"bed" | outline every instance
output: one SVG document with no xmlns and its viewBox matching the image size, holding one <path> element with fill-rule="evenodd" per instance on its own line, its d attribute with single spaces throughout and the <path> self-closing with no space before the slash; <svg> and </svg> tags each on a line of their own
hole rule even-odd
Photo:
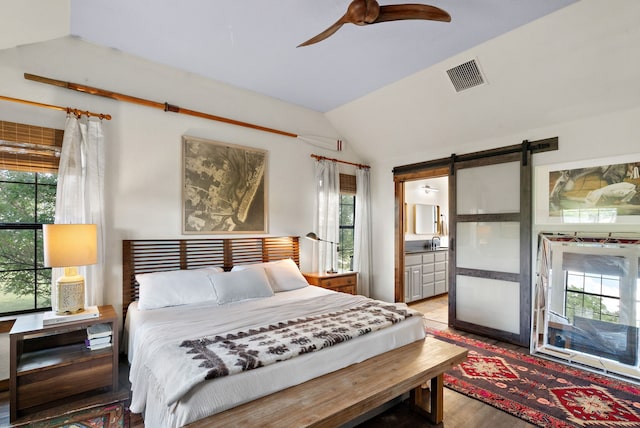
<svg viewBox="0 0 640 428">
<path fill-rule="evenodd" d="M 297 236 L 251 238 L 123 241 L 123 306 L 126 318 L 123 341 L 131 366 L 132 398 L 131 411 L 144 414 L 145 426 L 164 427 L 182 426 L 317 378 L 424 339 L 425 335 L 421 315 L 403 305 L 375 301 L 362 296 L 353 296 L 308 285 L 299 272 L 299 244 Z M 260 335 L 273 326 L 279 332 L 300 327 L 291 334 L 315 329 L 317 324 L 332 323 L 346 314 L 359 316 L 368 323 L 366 327 L 347 332 L 345 325 L 339 325 L 341 334 L 322 338 L 322 346 L 313 345 L 317 350 L 309 353 L 309 336 L 295 339 L 304 345 L 290 356 L 275 351 L 285 347 L 271 344 L 272 336 L 264 340 Z M 255 337 L 267 343 L 265 350 L 240 353 Z M 201 286 L 205 276 L 213 284 L 214 294 L 206 286 L 193 293 L 193 288 Z M 241 368 L 237 368 L 238 354 L 243 356 Z M 228 362 L 222 361 L 230 347 Z M 173 298 L 180 304 L 170 303 Z"/>
</svg>

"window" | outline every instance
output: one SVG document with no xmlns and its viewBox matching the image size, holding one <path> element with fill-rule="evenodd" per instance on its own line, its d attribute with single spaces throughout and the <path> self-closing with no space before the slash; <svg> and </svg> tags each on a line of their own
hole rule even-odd
<svg viewBox="0 0 640 428">
<path fill-rule="evenodd" d="M 355 222 L 355 209 L 356 179 L 355 175 L 340 174 L 340 197 L 339 220 L 339 247 L 337 267 L 339 272 L 353 271 L 354 242 Z"/>
<path fill-rule="evenodd" d="M 52 173 L 19 172 L 0 169 L 0 314 L 6 315 L 50 308 L 51 269 L 43 266 L 42 235 L 42 223 L 53 223 L 54 218 L 57 175 Z"/>
<path fill-rule="evenodd" d="M 562 251 L 562 270 L 564 274 L 565 306 L 565 314 L 572 322 L 577 317 L 616 323 L 620 323 L 620 310 L 629 307 L 627 303 L 621 309 L 621 292 L 629 296 L 635 294 L 635 284 L 626 284 L 629 280 L 629 260 L 622 256 L 592 253 L 587 254 L 572 250 Z M 636 323 L 634 315 L 632 324 Z M 627 315 L 632 313 L 627 309 Z M 627 321 L 631 324 L 631 320 Z"/>
<path fill-rule="evenodd" d="M 44 267 L 42 245 L 42 224 L 54 222 L 57 173 L 61 145 L 64 131 L 10 122 L 0 121 L 0 316 L 46 310 L 51 308 L 51 269 Z"/>
<path fill-rule="evenodd" d="M 618 323 L 620 310 L 620 277 L 616 276 L 593 274 L 583 272 L 565 271 L 566 297 L 566 315 L 572 323 L 576 315 L 583 318 L 593 319 Z"/>
<path fill-rule="evenodd" d="M 338 268 L 341 272 L 353 270 L 354 236 L 355 214 L 355 195 L 347 194 L 340 194 L 340 212 L 339 237 Z"/>
</svg>

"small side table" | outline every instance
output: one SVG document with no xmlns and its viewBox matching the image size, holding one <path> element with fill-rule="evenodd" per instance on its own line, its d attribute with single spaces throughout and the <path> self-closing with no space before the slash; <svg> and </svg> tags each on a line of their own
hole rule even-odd
<svg viewBox="0 0 640 428">
<path fill-rule="evenodd" d="M 357 272 L 333 273 L 335 274 L 314 272 L 312 273 L 303 273 L 303 275 L 309 284 L 329 289 L 340 292 L 356 295 L 357 293 Z"/>
<path fill-rule="evenodd" d="M 108 388 L 115 392 L 118 388 L 118 318 L 113 306 L 98 306 L 99 317 L 65 323 L 43 326 L 43 312 L 18 317 L 10 333 L 10 421 L 14 421 L 19 417 L 85 396 L 81 394 L 94 390 Z M 112 346 L 96 350 L 86 349 L 87 327 L 101 323 L 110 324 L 112 332 Z"/>
</svg>

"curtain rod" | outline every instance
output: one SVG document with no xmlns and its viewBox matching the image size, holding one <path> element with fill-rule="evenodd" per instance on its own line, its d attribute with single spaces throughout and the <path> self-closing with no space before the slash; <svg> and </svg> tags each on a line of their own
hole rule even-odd
<svg viewBox="0 0 640 428">
<path fill-rule="evenodd" d="M 96 113 L 88 111 L 85 111 L 68 107 L 64 107 L 53 105 L 46 104 L 32 101 L 9 97 L 4 96 L 0 95 L 0 99 L 3 100 L 41 107 L 57 110 L 75 114 L 77 116 L 81 116 L 81 115 L 97 117 L 101 119 L 111 120 L 112 116 L 108 114 Z"/>
<path fill-rule="evenodd" d="M 162 110 L 168 112 L 187 115 L 252 129 L 298 139 L 314 145 L 319 145 L 335 151 L 342 151 L 343 144 L 342 140 L 336 140 L 319 137 L 306 136 L 237 120 L 223 117 L 199 111 L 184 108 L 164 102 L 163 103 L 89 86 L 76 83 L 63 81 L 27 73 L 24 73 L 24 78 L 30 80 L 96 96 L 99 96 L 119 101 L 132 103 Z M 324 140 L 330 140 L 326 145 Z"/>
<path fill-rule="evenodd" d="M 359 168 L 365 168 L 369 170 L 370 166 L 365 164 L 354 163 L 337 159 L 314 154 L 311 154 L 311 157 L 316 159 L 319 160 L 327 160 L 340 163 L 351 165 L 355 166 Z"/>
</svg>

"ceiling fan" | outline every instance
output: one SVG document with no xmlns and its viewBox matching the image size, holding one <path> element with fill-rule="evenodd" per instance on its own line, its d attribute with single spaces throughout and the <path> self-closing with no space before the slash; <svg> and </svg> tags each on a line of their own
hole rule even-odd
<svg viewBox="0 0 640 428">
<path fill-rule="evenodd" d="M 349 5 L 346 13 L 336 22 L 331 26 L 316 36 L 298 45 L 298 47 L 307 46 L 321 41 L 329 37 L 339 30 L 343 24 L 350 23 L 358 25 L 365 25 L 383 22 L 399 20 L 417 19 L 450 22 L 451 18 L 447 12 L 437 7 L 428 5 L 416 4 L 406 4 L 386 5 L 380 6 L 376 0 L 353 0 Z"/>
</svg>

